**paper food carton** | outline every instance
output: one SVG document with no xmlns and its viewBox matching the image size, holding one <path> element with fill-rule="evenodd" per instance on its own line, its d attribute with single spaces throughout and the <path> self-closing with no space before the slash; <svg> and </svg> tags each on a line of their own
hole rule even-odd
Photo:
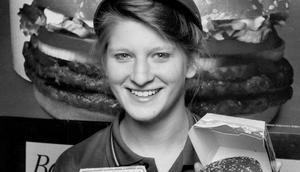
<svg viewBox="0 0 300 172">
<path fill-rule="evenodd" d="M 271 163 L 275 162 L 275 155 L 268 132 L 264 121 L 253 120 L 209 113 L 203 117 L 191 128 L 189 132 L 189 136 L 197 154 L 201 162 L 204 166 L 208 165 L 213 162 L 221 160 L 227 158 L 239 156 L 245 156 L 256 159 L 260 164 L 262 168 L 263 172 L 275 172 L 275 169 L 272 168 Z"/>
</svg>

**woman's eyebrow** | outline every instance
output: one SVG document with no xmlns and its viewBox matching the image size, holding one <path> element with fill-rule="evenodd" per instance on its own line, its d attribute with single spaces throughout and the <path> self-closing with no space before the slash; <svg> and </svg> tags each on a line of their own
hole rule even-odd
<svg viewBox="0 0 300 172">
<path fill-rule="evenodd" d="M 122 51 L 123 53 L 123 51 L 127 52 L 131 51 L 129 49 L 121 47 L 110 47 L 106 50 L 109 52 L 113 52 Z"/>
<path fill-rule="evenodd" d="M 175 47 L 173 46 L 159 46 L 152 48 L 149 50 L 148 49 L 148 53 L 160 51 L 174 51 L 175 49 Z"/>
</svg>

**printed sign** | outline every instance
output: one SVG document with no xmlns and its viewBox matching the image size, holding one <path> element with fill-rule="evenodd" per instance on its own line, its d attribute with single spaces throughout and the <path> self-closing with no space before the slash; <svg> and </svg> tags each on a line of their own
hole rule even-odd
<svg viewBox="0 0 300 172">
<path fill-rule="evenodd" d="M 64 151 L 72 145 L 56 144 L 44 143 L 30 142 L 26 142 L 26 172 L 51 172 L 57 159 L 63 151 Z"/>
<path fill-rule="evenodd" d="M 104 168 L 91 168 L 81 169 L 80 172 L 146 172 L 146 170 L 144 166 L 128 166 L 126 167 L 120 167 Z"/>
</svg>

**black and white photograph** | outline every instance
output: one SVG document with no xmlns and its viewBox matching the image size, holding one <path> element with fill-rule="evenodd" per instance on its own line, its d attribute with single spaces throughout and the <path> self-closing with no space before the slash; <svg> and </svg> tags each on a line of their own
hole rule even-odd
<svg viewBox="0 0 300 172">
<path fill-rule="evenodd" d="M 296 0 L 1 0 L 0 5 L 0 138 L 0 171 L 21 172 L 298 172 L 300 168 L 300 54 L 300 1 Z"/>
</svg>

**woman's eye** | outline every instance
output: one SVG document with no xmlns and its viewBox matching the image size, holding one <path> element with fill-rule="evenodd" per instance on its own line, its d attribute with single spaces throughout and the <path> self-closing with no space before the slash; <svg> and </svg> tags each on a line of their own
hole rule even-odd
<svg viewBox="0 0 300 172">
<path fill-rule="evenodd" d="M 131 56 L 129 54 L 125 53 L 119 53 L 114 55 L 117 60 L 122 61 L 127 61 L 131 59 Z"/>
<path fill-rule="evenodd" d="M 155 52 L 154 57 L 159 59 L 162 60 L 167 60 L 170 56 L 170 54 L 168 53 L 156 53 Z"/>
</svg>

